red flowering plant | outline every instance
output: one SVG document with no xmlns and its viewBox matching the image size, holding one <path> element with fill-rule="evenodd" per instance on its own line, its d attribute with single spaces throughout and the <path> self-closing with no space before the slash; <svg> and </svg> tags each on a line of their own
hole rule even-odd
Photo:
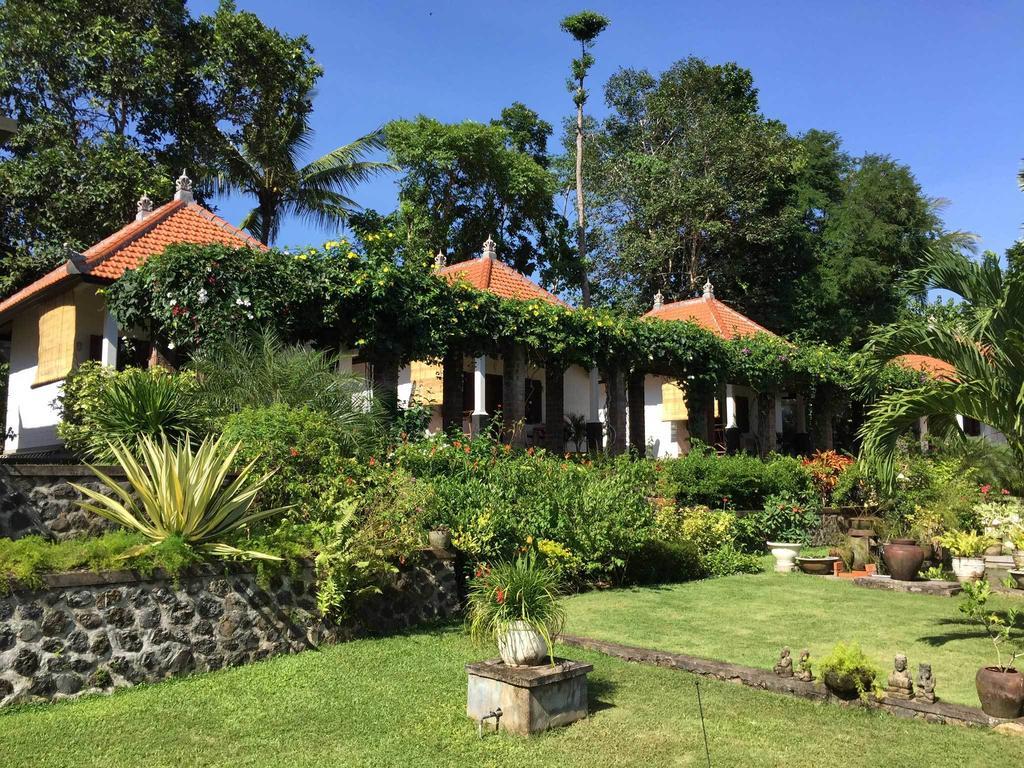
<svg viewBox="0 0 1024 768">
<path fill-rule="evenodd" d="M 820 497 L 822 506 L 829 506 L 834 492 L 841 476 L 855 462 L 852 458 L 831 450 L 826 451 L 818 451 L 810 457 L 803 460 L 802 465 L 810 474 L 814 485 Z"/>
<path fill-rule="evenodd" d="M 542 635 L 553 665 L 553 641 L 564 625 L 565 613 L 561 602 L 562 588 L 557 571 L 538 562 L 534 552 L 518 556 L 515 560 L 497 562 L 490 566 L 478 566 L 470 586 L 467 623 L 470 634 L 478 642 L 497 641 L 510 630 L 523 628 L 524 624 Z"/>
</svg>

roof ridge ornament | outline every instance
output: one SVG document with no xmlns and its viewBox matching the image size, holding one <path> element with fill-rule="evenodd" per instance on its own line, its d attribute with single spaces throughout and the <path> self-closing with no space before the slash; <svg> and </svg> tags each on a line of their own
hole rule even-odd
<svg viewBox="0 0 1024 768">
<path fill-rule="evenodd" d="M 137 208 L 136 221 L 142 221 L 153 211 L 153 202 L 144 192 L 137 202 Z"/>
<path fill-rule="evenodd" d="M 715 298 L 713 285 L 710 280 L 709 277 L 703 286 L 703 299 L 713 299 Z"/>
<path fill-rule="evenodd" d="M 654 300 L 653 309 L 657 310 L 661 309 L 664 305 L 664 297 L 661 291 L 659 289 L 654 296 Z"/>
<path fill-rule="evenodd" d="M 181 175 L 176 181 L 176 191 L 173 199 L 188 202 L 194 202 L 193 191 L 193 184 L 191 179 L 187 175 L 184 168 Z"/>
<path fill-rule="evenodd" d="M 435 268 L 439 269 L 447 266 L 447 258 L 443 250 L 440 248 L 434 258 L 434 264 Z"/>
<path fill-rule="evenodd" d="M 487 258 L 494 261 L 497 258 L 496 245 L 490 234 L 483 245 L 482 258 Z"/>
</svg>

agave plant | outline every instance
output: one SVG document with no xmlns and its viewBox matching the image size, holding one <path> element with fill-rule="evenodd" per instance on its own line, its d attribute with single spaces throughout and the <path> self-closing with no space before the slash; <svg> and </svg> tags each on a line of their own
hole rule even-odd
<svg viewBox="0 0 1024 768">
<path fill-rule="evenodd" d="M 229 546 L 224 540 L 242 527 L 285 511 L 288 506 L 252 512 L 253 501 L 272 473 L 256 478 L 252 476 L 254 462 L 247 465 L 229 482 L 228 477 L 240 445 L 226 446 L 221 439 L 207 438 L 196 448 L 184 440 L 173 444 L 163 435 L 159 442 L 149 437 L 140 437 L 134 453 L 123 443 L 109 444 L 110 453 L 125 472 L 131 491 L 95 467 L 89 467 L 109 491 L 109 495 L 77 484 L 70 484 L 88 500 L 77 502 L 82 508 L 131 530 L 137 531 L 152 541 L 125 552 L 124 557 L 134 556 L 173 537 L 177 537 L 197 551 L 214 556 L 233 556 L 272 560 L 281 559 L 271 555 Z"/>
</svg>

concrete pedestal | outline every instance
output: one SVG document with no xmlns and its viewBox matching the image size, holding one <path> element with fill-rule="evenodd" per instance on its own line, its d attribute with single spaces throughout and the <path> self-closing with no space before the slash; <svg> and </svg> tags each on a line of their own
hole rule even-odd
<svg viewBox="0 0 1024 768">
<path fill-rule="evenodd" d="M 548 729 L 569 724 L 588 716 L 587 674 L 594 669 L 592 665 L 556 658 L 554 666 L 547 664 L 530 667 L 510 667 L 497 659 L 465 665 L 468 675 L 468 692 L 467 715 L 476 722 L 499 709 L 501 713 L 497 729 L 521 735 L 540 733 Z M 489 726 L 493 722 L 493 718 L 487 721 Z"/>
</svg>

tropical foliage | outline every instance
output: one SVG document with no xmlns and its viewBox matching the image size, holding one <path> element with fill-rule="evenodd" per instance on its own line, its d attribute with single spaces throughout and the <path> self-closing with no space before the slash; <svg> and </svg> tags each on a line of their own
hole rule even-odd
<svg viewBox="0 0 1024 768">
<path fill-rule="evenodd" d="M 897 475 L 898 441 L 907 430 L 927 418 L 927 432 L 950 444 L 964 440 L 964 432 L 958 419 L 971 418 L 1003 433 L 1017 469 L 1024 468 L 1024 401 L 1020 398 L 1024 388 L 1024 280 L 1014 267 L 1004 271 L 993 255 L 978 263 L 957 250 L 945 248 L 933 250 L 917 275 L 921 287 L 946 290 L 963 299 L 962 321 L 947 317 L 910 319 L 878 330 L 867 349 L 879 366 L 902 354 L 926 355 L 943 361 L 953 368 L 953 374 L 924 377 L 918 386 L 888 394 L 875 405 L 861 431 L 863 442 L 862 453 L 884 480 L 892 484 Z"/>
<path fill-rule="evenodd" d="M 115 457 L 110 445 L 124 444 L 132 451 L 142 438 L 160 439 L 164 437 L 173 442 L 192 439 L 203 434 L 207 416 L 197 393 L 196 377 L 191 374 L 173 374 L 160 367 L 145 369 L 129 368 L 120 373 L 93 361 L 87 361 L 79 366 L 65 381 L 59 401 L 63 418 L 57 430 L 68 448 L 95 461 L 109 462 Z"/>
</svg>

